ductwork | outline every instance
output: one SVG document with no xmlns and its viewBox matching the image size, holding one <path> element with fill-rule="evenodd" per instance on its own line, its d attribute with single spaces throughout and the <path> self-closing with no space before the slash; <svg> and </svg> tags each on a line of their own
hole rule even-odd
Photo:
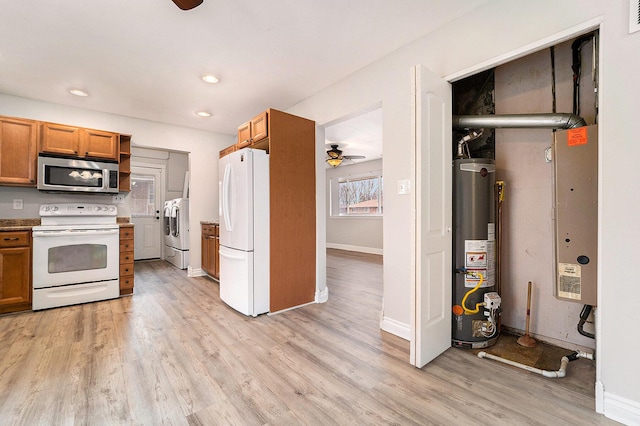
<svg viewBox="0 0 640 426">
<path fill-rule="evenodd" d="M 453 128 L 473 129 L 486 128 L 534 128 L 557 129 L 568 129 L 580 127 L 588 125 L 582 117 L 569 113 L 542 113 L 540 114 L 514 114 L 492 115 L 473 115 L 453 116 L 452 123 Z"/>
</svg>

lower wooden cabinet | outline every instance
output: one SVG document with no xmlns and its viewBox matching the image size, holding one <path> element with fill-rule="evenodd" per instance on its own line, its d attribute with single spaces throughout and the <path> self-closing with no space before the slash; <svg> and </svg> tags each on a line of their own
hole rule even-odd
<svg viewBox="0 0 640 426">
<path fill-rule="evenodd" d="M 121 226 L 120 231 L 120 295 L 132 294 L 134 287 L 134 226 Z"/>
<path fill-rule="evenodd" d="M 31 309 L 31 240 L 30 231 L 2 231 L 0 234 L 0 313 L 16 312 Z"/>
<path fill-rule="evenodd" d="M 219 229 L 218 224 L 201 223 L 202 239 L 202 269 L 209 275 L 215 279 L 219 279 Z"/>
</svg>

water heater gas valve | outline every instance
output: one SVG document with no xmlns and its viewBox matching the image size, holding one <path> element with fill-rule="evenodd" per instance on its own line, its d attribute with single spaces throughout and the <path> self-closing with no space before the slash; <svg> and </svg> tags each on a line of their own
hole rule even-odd
<svg viewBox="0 0 640 426">
<path fill-rule="evenodd" d="M 484 294 L 484 302 L 485 308 L 491 310 L 498 309 L 500 306 L 501 302 L 501 298 L 497 292 L 489 292 Z"/>
</svg>

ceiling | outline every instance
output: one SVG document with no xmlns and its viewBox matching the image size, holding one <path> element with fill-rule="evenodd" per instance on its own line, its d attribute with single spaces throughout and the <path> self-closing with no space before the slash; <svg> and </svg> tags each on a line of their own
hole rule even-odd
<svg viewBox="0 0 640 426">
<path fill-rule="evenodd" d="M 30 1 L 0 0 L 2 23 L 0 27 L 0 93 L 226 134 L 235 134 L 238 125 L 269 107 L 285 110 L 378 59 L 482 4 L 489 0 L 467 0 L 455 2 L 455 8 L 450 0 L 270 0 L 205 0 L 201 6 L 189 11 L 182 11 L 170 0 L 136 0 L 80 1 L 76 0 Z M 199 78 L 204 73 L 212 73 L 220 79 L 219 84 L 207 84 Z M 91 96 L 79 98 L 68 93 L 71 88 L 85 89 Z M 213 116 L 204 119 L 194 113 L 200 110 L 209 111 Z"/>
<path fill-rule="evenodd" d="M 325 150 L 330 150 L 332 145 L 337 144 L 344 155 L 361 155 L 365 157 L 364 159 L 345 159 L 341 165 L 350 165 L 358 162 L 369 161 L 382 158 L 382 108 L 378 108 L 373 110 L 345 120 L 325 126 Z"/>
</svg>

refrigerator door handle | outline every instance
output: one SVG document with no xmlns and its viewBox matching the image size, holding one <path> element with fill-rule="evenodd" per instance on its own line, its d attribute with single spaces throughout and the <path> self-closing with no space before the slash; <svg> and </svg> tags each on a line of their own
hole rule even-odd
<svg viewBox="0 0 640 426">
<path fill-rule="evenodd" d="M 224 173 L 222 189 L 222 209 L 225 227 L 228 232 L 232 231 L 233 227 L 231 220 L 230 207 L 229 209 L 230 202 L 231 168 L 231 164 L 226 164 Z"/>
<path fill-rule="evenodd" d="M 223 246 L 220 246 L 220 248 L 219 255 L 224 258 L 235 260 L 244 260 L 245 256 L 242 254 L 235 254 L 234 251 L 230 250 Z"/>
</svg>

